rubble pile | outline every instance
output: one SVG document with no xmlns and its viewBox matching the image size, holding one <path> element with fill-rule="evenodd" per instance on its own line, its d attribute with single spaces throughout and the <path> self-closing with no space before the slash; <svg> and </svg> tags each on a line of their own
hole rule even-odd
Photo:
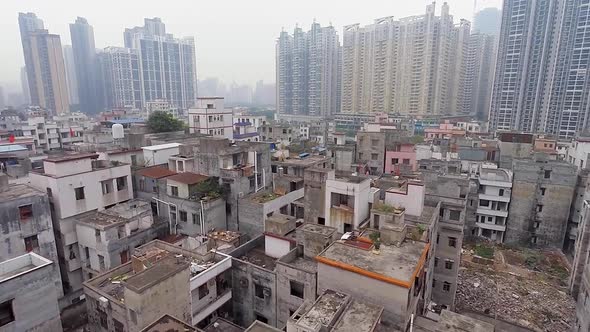
<svg viewBox="0 0 590 332">
<path fill-rule="evenodd" d="M 571 330 L 575 317 L 575 301 L 565 291 L 554 285 L 546 282 L 541 278 L 528 276 L 524 277 L 512 272 L 500 271 L 494 266 L 485 266 L 467 261 L 463 261 L 460 269 L 456 302 L 457 311 L 473 311 L 493 317 L 537 331 L 553 331 L 558 332 Z"/>
</svg>

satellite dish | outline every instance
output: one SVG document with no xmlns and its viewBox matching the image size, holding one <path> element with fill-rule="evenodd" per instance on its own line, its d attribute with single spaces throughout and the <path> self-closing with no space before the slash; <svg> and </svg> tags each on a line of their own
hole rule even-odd
<svg viewBox="0 0 590 332">
<path fill-rule="evenodd" d="M 122 124 L 118 124 L 118 123 L 112 125 L 112 133 L 113 139 L 120 139 L 124 138 L 124 129 Z"/>
</svg>

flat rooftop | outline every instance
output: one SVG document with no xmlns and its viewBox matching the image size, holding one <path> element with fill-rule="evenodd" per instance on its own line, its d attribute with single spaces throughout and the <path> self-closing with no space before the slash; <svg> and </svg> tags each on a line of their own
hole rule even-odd
<svg viewBox="0 0 590 332">
<path fill-rule="evenodd" d="M 222 318 L 218 318 L 212 322 L 206 327 L 202 330 L 205 332 L 244 332 L 244 329 L 237 325 L 233 323 Z"/>
<path fill-rule="evenodd" d="M 283 330 L 280 330 L 269 325 L 256 320 L 243 332 L 280 332 Z"/>
<path fill-rule="evenodd" d="M 291 261 L 285 261 L 287 264 L 304 270 L 309 271 L 317 272 L 317 261 L 313 260 L 313 259 L 302 256 L 298 256 L 298 257 Z"/>
<path fill-rule="evenodd" d="M 208 238 L 215 240 L 226 242 L 232 242 L 241 237 L 241 234 L 238 232 L 223 230 L 219 231 L 212 231 L 207 234 Z"/>
<path fill-rule="evenodd" d="M 301 317 L 297 321 L 297 325 L 307 330 L 319 330 L 320 325 L 327 326 L 334 321 L 341 308 L 346 305 L 351 296 L 328 289 L 308 308 L 305 313 L 300 313 Z"/>
<path fill-rule="evenodd" d="M 315 164 L 318 163 L 329 161 L 328 157 L 322 156 L 312 156 L 314 155 L 303 158 L 292 158 L 286 159 L 282 161 L 272 161 L 272 163 L 274 163 L 278 165 L 295 166 L 310 166 Z"/>
<path fill-rule="evenodd" d="M 179 319 L 167 314 L 163 315 L 163 316 L 153 323 L 141 330 L 141 332 L 163 332 L 167 331 L 176 332 L 196 332 L 200 330 L 198 330 L 187 323 L 184 322 Z"/>
<path fill-rule="evenodd" d="M 420 332 L 463 332 L 467 331 L 472 332 L 491 332 L 495 331 L 494 325 L 480 320 L 453 312 L 447 310 L 443 310 L 438 322 L 430 320 L 430 319 L 418 316 L 415 321 L 415 331 Z"/>
<path fill-rule="evenodd" d="M 0 188 L 0 202 L 5 202 L 17 199 L 36 196 L 46 196 L 46 193 L 40 190 L 28 185 L 24 184 L 9 184 L 4 188 Z"/>
<path fill-rule="evenodd" d="M 302 226 L 301 227 L 301 231 L 306 232 L 310 232 L 320 234 L 326 236 L 326 237 L 331 236 L 336 232 L 336 229 L 332 227 L 318 224 L 307 223 Z"/>
<path fill-rule="evenodd" d="M 138 273 L 128 278 L 125 283 L 127 288 L 135 292 L 140 293 L 166 279 L 190 267 L 190 261 L 183 256 L 177 257 L 170 256 L 161 260 L 153 266 L 144 270 L 140 273 Z"/>
<path fill-rule="evenodd" d="M 366 181 L 370 181 L 370 179 L 365 177 L 349 175 L 345 176 L 343 175 L 339 175 L 341 176 L 336 176 L 335 179 L 337 181 L 353 183 L 358 184 L 364 182 L 366 179 Z"/>
<path fill-rule="evenodd" d="M 240 260 L 245 261 L 272 271 L 275 269 L 277 259 L 269 256 L 265 254 L 265 250 L 264 246 L 258 246 L 248 251 L 243 255 L 239 257 Z"/>
<path fill-rule="evenodd" d="M 352 299 L 338 320 L 331 332 L 371 332 L 379 324 L 383 310 L 383 307 L 370 303 L 363 302 Z"/>
<path fill-rule="evenodd" d="M 49 157 L 45 159 L 44 158 L 44 162 L 50 162 L 55 163 L 71 161 L 90 158 L 94 159 L 98 159 L 98 154 L 94 153 L 67 153 L 65 154 L 57 155 Z"/>
<path fill-rule="evenodd" d="M 41 268 L 52 264 L 53 262 L 37 254 L 31 252 L 26 254 L 10 259 L 0 262 L 0 283 L 6 282 L 12 279 L 20 276 L 26 274 L 30 273 L 36 270 Z"/>
<path fill-rule="evenodd" d="M 164 144 L 154 145 L 142 147 L 143 150 L 154 151 L 164 150 L 167 149 L 177 148 L 182 144 L 178 143 L 168 143 Z"/>
<path fill-rule="evenodd" d="M 426 243 L 422 242 L 406 240 L 400 247 L 394 246 L 380 245 L 380 255 L 373 254 L 372 250 L 349 244 L 342 240 L 337 240 L 315 258 L 321 263 L 337 267 L 351 271 L 358 271 L 358 269 L 369 273 L 367 277 L 373 278 L 370 274 L 377 274 L 390 280 L 389 282 L 403 287 L 410 288 L 413 282 L 413 278 L 419 269 L 428 248 Z"/>
</svg>

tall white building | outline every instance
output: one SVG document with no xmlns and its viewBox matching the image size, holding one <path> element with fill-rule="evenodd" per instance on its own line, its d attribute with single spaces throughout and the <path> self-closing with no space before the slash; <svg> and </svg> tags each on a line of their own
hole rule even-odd
<svg viewBox="0 0 590 332">
<path fill-rule="evenodd" d="M 68 92 L 69 100 L 70 105 L 75 105 L 79 103 L 78 92 L 78 85 L 75 65 L 74 60 L 73 50 L 71 45 L 64 45 L 63 48 L 64 61 L 66 72 L 66 80 L 68 88 Z"/>
<path fill-rule="evenodd" d="M 142 98 L 139 62 L 139 58 L 137 50 L 127 48 L 115 47 L 106 47 L 98 56 L 98 58 L 103 86 L 105 105 L 108 109 L 128 107 L 138 109 L 143 107 L 146 103 Z"/>
<path fill-rule="evenodd" d="M 321 27 L 319 23 L 314 22 L 309 31 L 305 32 L 297 26 L 292 35 L 284 31 L 279 36 L 276 46 L 276 76 L 277 102 L 278 112 L 284 114 L 296 114 L 316 116 L 326 116 L 338 112 L 340 100 L 340 42 L 336 31 L 332 26 Z"/>
<path fill-rule="evenodd" d="M 490 113 L 490 129 L 503 130 L 516 130 L 528 132 L 543 132 L 556 135 L 561 139 L 571 138 L 588 127 L 588 115 L 590 108 L 590 76 L 587 69 L 590 64 L 590 26 L 589 3 L 585 0 L 558 0 L 552 1 L 530 0 L 504 0 L 499 47 Z"/>
<path fill-rule="evenodd" d="M 344 39 L 342 51 L 342 103 L 341 112 L 346 113 L 362 113 L 381 112 L 420 115 L 433 114 L 454 114 L 471 111 L 463 109 L 462 99 L 465 93 L 464 78 L 466 71 L 470 29 L 470 22 L 462 20 L 455 26 L 447 4 L 443 4 L 440 16 L 435 16 L 435 4 L 428 5 L 424 15 L 408 17 L 396 20 L 392 17 L 377 18 L 373 24 L 362 27 L 358 24 L 344 26 Z"/>
<path fill-rule="evenodd" d="M 476 116 L 480 120 L 487 120 L 490 106 L 497 49 L 497 36 L 476 32 L 470 35 L 470 39 L 468 52 L 466 73 L 465 78 L 464 106 L 464 110 L 471 110 L 471 114 Z"/>
<path fill-rule="evenodd" d="M 137 50 L 139 61 L 139 70 L 141 98 L 143 105 L 148 101 L 161 100 L 166 100 L 180 109 L 185 110 L 195 105 L 197 94 L 197 83 L 195 41 L 193 37 L 175 38 L 172 34 L 166 33 L 165 27 L 160 18 L 146 19 L 144 26 L 126 29 L 124 35 L 125 47 Z"/>
</svg>

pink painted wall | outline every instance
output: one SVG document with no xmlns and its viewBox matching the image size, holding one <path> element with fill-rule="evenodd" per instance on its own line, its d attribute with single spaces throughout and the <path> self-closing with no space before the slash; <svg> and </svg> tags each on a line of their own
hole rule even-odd
<svg viewBox="0 0 590 332">
<path fill-rule="evenodd" d="M 404 145 L 406 144 L 400 146 L 400 151 L 386 151 L 385 156 L 385 172 L 390 174 L 395 171 L 399 169 L 399 167 L 403 167 L 403 160 L 408 159 L 412 170 L 415 171 L 417 168 L 416 154 L 415 150 L 414 145 Z M 399 166 L 394 165 L 392 160 L 397 158 Z"/>
</svg>

